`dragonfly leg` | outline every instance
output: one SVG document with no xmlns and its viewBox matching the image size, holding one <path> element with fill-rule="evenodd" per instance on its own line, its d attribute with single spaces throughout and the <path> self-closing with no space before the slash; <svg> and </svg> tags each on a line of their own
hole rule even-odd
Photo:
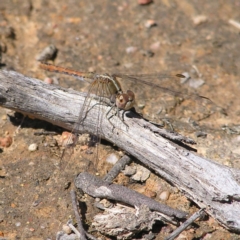
<svg viewBox="0 0 240 240">
<path fill-rule="evenodd" d="M 114 130 L 115 127 L 113 123 L 112 123 L 111 119 L 113 116 L 117 116 L 122 123 L 126 126 L 126 127 L 128 131 L 129 126 L 125 123 L 124 118 L 124 114 L 126 111 L 127 110 L 123 110 L 122 115 L 121 117 L 120 114 L 120 110 L 114 103 L 106 114 L 106 117 L 110 123 L 113 127 Z M 116 106 L 115 112 L 113 113 L 109 116 L 108 116 L 113 108 L 115 108 Z"/>
<path fill-rule="evenodd" d="M 118 117 L 126 127 L 127 131 L 129 128 L 128 124 L 126 124 L 124 119 L 124 115 L 126 111 L 127 110 L 123 110 L 122 112 L 122 116 L 120 117 L 119 113 L 119 109 L 117 109 L 118 113 Z"/>
<path fill-rule="evenodd" d="M 111 120 L 111 119 L 115 114 L 116 116 L 116 110 L 115 113 L 110 115 L 111 116 L 108 116 L 113 108 L 115 107 L 115 103 L 114 105 L 113 103 L 111 107 L 106 114 L 106 117 L 109 122 L 112 126 L 113 127 L 112 131 L 113 131 L 115 127 Z"/>
</svg>

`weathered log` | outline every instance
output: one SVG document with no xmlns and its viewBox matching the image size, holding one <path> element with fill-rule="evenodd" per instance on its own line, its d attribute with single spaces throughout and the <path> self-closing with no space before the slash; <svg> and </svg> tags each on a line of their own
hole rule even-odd
<svg viewBox="0 0 240 240">
<path fill-rule="evenodd" d="M 217 163 L 208 159 L 199 156 L 187 150 L 160 136 L 158 128 L 133 113 L 129 113 L 125 118 L 125 122 L 129 127 L 128 129 L 122 124 L 117 117 L 113 117 L 114 120 L 119 121 L 120 128 L 113 129 L 111 124 L 106 120 L 101 123 L 100 137 L 112 142 L 136 158 L 151 169 L 156 173 L 180 189 L 183 193 L 217 220 L 229 230 L 240 232 L 240 187 L 239 183 L 240 171 Z M 83 104 L 86 94 L 81 93 L 71 90 L 64 89 L 57 86 L 45 84 L 39 80 L 26 77 L 18 73 L 11 71 L 2 70 L 0 73 L 0 105 L 7 108 L 41 119 L 70 130 L 78 120 L 79 110 Z M 83 124 L 79 127 L 79 131 L 92 133 L 96 126 L 98 118 L 97 113 L 98 108 L 94 99 L 91 104 L 91 108 L 86 117 Z M 101 105 L 101 109 L 107 112 L 110 107 Z M 170 134 L 165 130 L 166 135 Z M 178 139 L 180 135 L 176 135 Z"/>
</svg>

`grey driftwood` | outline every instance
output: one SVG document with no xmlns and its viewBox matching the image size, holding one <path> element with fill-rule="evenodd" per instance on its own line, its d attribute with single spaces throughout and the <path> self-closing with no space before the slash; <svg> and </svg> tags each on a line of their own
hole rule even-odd
<svg viewBox="0 0 240 240">
<path fill-rule="evenodd" d="M 161 213 L 173 219 L 173 221 L 175 217 L 181 219 L 185 219 L 189 215 L 185 212 L 178 210 L 176 210 L 164 204 L 160 204 L 160 203 L 148 197 L 133 190 L 127 188 L 127 187 L 116 184 L 111 184 L 92 175 L 88 173 L 84 172 L 78 175 L 75 180 L 75 186 L 80 189 L 85 193 L 96 198 L 104 198 L 122 202 L 129 205 L 134 206 L 140 207 L 142 205 L 146 205 L 150 209 Z"/>
<path fill-rule="evenodd" d="M 151 169 L 156 173 L 180 189 L 184 194 L 201 208 L 205 208 L 207 212 L 229 230 L 240 232 L 240 187 L 239 183 L 240 171 L 217 163 L 208 159 L 199 156 L 187 150 L 160 136 L 159 130 L 155 126 L 131 113 L 131 117 L 125 117 L 125 122 L 129 126 L 128 130 L 116 117 L 112 118 L 119 122 L 119 128 L 113 129 L 111 125 L 108 121 L 102 121 L 101 126 L 101 137 L 115 144 L 136 158 Z M 0 70 L 0 106 L 7 108 L 41 119 L 70 130 L 78 119 L 79 111 L 84 101 L 86 94 L 81 93 L 71 90 L 64 89 L 53 85 L 48 85 L 36 79 L 28 78 L 14 71 Z M 92 130 L 96 127 L 98 106 L 93 101 L 91 110 L 84 121 L 84 124 L 80 126 L 79 131 L 92 133 Z M 106 106 L 100 106 L 105 112 L 110 108 Z"/>
</svg>

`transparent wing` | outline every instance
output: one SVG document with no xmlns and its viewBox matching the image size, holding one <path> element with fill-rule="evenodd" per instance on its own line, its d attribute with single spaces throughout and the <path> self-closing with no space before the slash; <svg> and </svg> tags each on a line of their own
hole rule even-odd
<svg viewBox="0 0 240 240">
<path fill-rule="evenodd" d="M 103 105 L 111 105 L 110 98 L 113 90 L 109 88 L 109 83 L 96 79 L 92 81 L 89 87 L 85 100 L 81 109 L 79 109 L 79 115 L 76 123 L 73 128 L 72 133 L 75 137 L 73 143 L 70 138 L 70 143 L 67 147 L 65 151 L 66 153 L 73 150 L 72 149 L 76 146 L 80 130 L 84 123 L 88 115 L 92 108 L 97 108 L 97 113 L 94 117 L 92 126 L 92 130 L 95 134 L 90 136 L 90 140 L 88 143 L 88 152 L 92 155 L 87 157 L 91 159 L 92 163 L 91 164 L 92 169 L 96 172 L 97 170 L 98 162 L 100 155 L 98 147 L 101 139 L 99 136 L 102 129 L 101 127 L 103 119 L 106 117 L 106 113 L 103 109 Z M 88 168 L 84 170 L 89 170 Z"/>
<path fill-rule="evenodd" d="M 211 100 L 206 97 L 198 95 L 198 94 L 191 92 L 193 93 L 186 93 L 186 89 L 185 92 L 179 91 L 184 89 L 184 86 L 180 86 L 179 83 L 179 79 L 184 79 L 187 77 L 181 74 L 172 75 L 156 73 L 154 74 L 137 74 L 133 75 L 119 74 L 113 74 L 114 76 L 127 80 L 132 81 L 136 83 L 143 84 L 147 85 L 153 89 L 156 88 L 160 91 L 164 93 L 167 93 L 173 96 L 176 96 L 184 98 L 184 99 L 189 98 L 198 100 L 205 99 Z M 153 82 L 159 82 L 158 84 Z"/>
<path fill-rule="evenodd" d="M 199 81 L 196 79 L 186 79 L 189 77 L 182 74 L 164 74 L 160 73 L 148 74 L 124 74 L 118 73 L 113 75 L 121 79 L 121 84 L 125 92 L 126 87 L 131 89 L 136 95 L 137 111 L 139 111 L 147 118 L 153 121 L 160 122 L 156 120 L 161 118 L 170 119 L 170 118 L 177 119 L 190 119 L 197 121 L 204 119 L 216 112 L 223 110 L 208 98 L 204 96 L 204 91 L 201 95 L 196 91 L 202 89 L 200 87 L 196 89 L 189 84 L 190 81 Z"/>
<path fill-rule="evenodd" d="M 79 137 L 79 133 L 82 125 L 84 125 L 84 121 L 88 115 L 89 111 L 93 108 L 97 107 L 97 114 L 94 119 L 95 123 L 93 125 L 95 136 L 90 136 L 88 143 L 89 148 L 96 145 L 100 142 L 99 134 L 101 130 L 101 123 L 106 114 L 103 110 L 103 105 L 109 105 L 111 104 L 110 100 L 112 93 L 116 91 L 113 84 L 109 80 L 108 82 L 108 77 L 104 78 L 104 75 L 98 75 L 94 73 L 82 72 L 45 63 L 40 63 L 40 68 L 52 72 L 69 75 L 79 79 L 83 81 L 90 83 L 85 100 L 79 112 L 77 121 L 74 126 L 71 133 L 63 132 L 62 137 L 62 145 L 64 148 L 63 153 L 61 157 L 61 163 L 63 158 L 64 159 L 68 160 L 72 155 L 77 144 Z M 96 172 L 96 167 L 98 163 L 99 153 L 97 147 L 96 153 L 92 154 L 93 168 Z M 93 151 L 88 149 L 86 152 L 90 153 Z M 67 166 L 63 168 L 66 169 Z"/>
</svg>

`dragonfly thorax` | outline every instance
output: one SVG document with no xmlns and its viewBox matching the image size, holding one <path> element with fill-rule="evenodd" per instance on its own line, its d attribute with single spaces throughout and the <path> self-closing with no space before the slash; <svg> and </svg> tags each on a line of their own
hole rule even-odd
<svg viewBox="0 0 240 240">
<path fill-rule="evenodd" d="M 95 84 L 99 86 L 99 89 L 103 89 L 101 90 L 104 91 L 105 94 L 102 95 L 108 96 L 107 95 L 111 96 L 117 94 L 122 93 L 121 87 L 120 84 L 116 78 L 117 77 L 112 76 L 108 74 L 99 74 L 95 76 L 94 83 Z"/>
</svg>

